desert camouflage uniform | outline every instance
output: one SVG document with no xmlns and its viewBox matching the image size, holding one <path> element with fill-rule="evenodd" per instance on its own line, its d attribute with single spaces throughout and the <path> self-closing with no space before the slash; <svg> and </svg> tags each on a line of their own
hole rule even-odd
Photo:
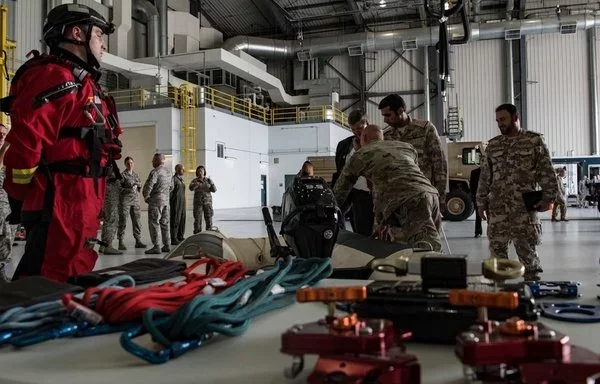
<svg viewBox="0 0 600 384">
<path fill-rule="evenodd" d="M 160 165 L 152 170 L 144 185 L 142 192 L 144 200 L 148 202 L 148 216 L 149 230 L 152 243 L 156 249 L 159 245 L 158 237 L 159 225 L 162 238 L 163 246 L 163 251 L 169 249 L 170 241 L 170 233 L 169 228 L 170 212 L 169 201 L 170 193 L 173 188 L 172 174 L 164 165 Z"/>
<path fill-rule="evenodd" d="M 206 229 L 209 230 L 212 226 L 212 218 L 214 213 L 212 205 L 212 193 L 216 192 L 216 186 L 210 178 L 203 178 L 205 179 L 195 178 L 190 184 L 189 189 L 194 192 L 193 206 L 194 224 L 194 234 L 198 233 L 202 231 L 202 218 L 203 215 L 206 222 Z"/>
<path fill-rule="evenodd" d="M 107 181 L 103 207 L 101 215 L 103 220 L 101 239 L 102 241 L 112 248 L 112 243 L 118 228 L 119 220 L 119 207 L 120 185 L 119 180 L 113 179 Z"/>
<path fill-rule="evenodd" d="M 552 220 L 556 220 L 558 212 L 560 211 L 560 216 L 562 220 L 566 220 L 566 214 L 567 210 L 566 205 L 566 193 L 563 182 L 563 178 L 558 175 L 556 175 L 558 187 L 558 192 L 557 197 L 554 203 L 554 206 L 552 212 Z"/>
<path fill-rule="evenodd" d="M 3 167 L 0 171 L 0 281 L 8 281 L 4 270 L 5 266 L 10 260 L 10 256 L 14 234 L 9 223 L 6 219 L 11 212 L 7 194 L 2 187 L 4 182 L 5 174 Z"/>
<path fill-rule="evenodd" d="M 477 194 L 477 206 L 488 209 L 488 221 L 487 234 L 489 238 L 491 257 L 508 258 L 508 244 L 512 241 L 519 259 L 526 269 L 526 275 L 533 275 L 542 271 L 536 249 L 541 241 L 541 224 L 536 211 L 528 212 L 524 204 L 522 193 L 533 191 L 539 186 L 543 189 L 543 201 L 549 203 L 555 201 L 558 191 L 558 183 L 548 150 L 540 134 L 527 131 L 515 137 L 498 136 L 490 140 L 485 153 Z"/>
<path fill-rule="evenodd" d="M 137 173 L 133 171 L 129 172 L 126 170 L 122 172 L 120 203 L 120 212 L 118 234 L 119 241 L 122 241 L 124 237 L 127 221 L 127 216 L 131 217 L 133 231 L 133 235 L 137 243 L 141 243 L 141 229 L 140 208 L 139 193 L 141 189 L 141 181 Z"/>
<path fill-rule="evenodd" d="M 445 203 L 445 198 L 448 174 L 447 167 L 447 160 L 442 148 L 440 138 L 434 125 L 430 122 L 411 119 L 405 127 L 389 127 L 384 133 L 385 140 L 394 140 L 404 142 L 412 145 L 418 154 L 418 164 L 420 169 L 425 176 L 438 191 L 441 205 Z"/>
<path fill-rule="evenodd" d="M 345 200 L 359 176 L 365 176 L 372 184 L 374 199 L 375 222 L 380 228 L 386 224 L 389 228 L 389 234 L 393 241 L 406 243 L 412 246 L 418 247 L 420 242 L 428 242 L 435 251 L 441 251 L 442 246 L 439 231 L 441 224 L 441 219 L 438 200 L 438 192 L 425 175 L 421 172 L 417 163 L 417 151 L 409 144 L 396 141 L 375 141 L 364 146 L 355 153 L 343 169 L 334 187 L 334 192 L 337 202 L 341 203 Z"/>
</svg>

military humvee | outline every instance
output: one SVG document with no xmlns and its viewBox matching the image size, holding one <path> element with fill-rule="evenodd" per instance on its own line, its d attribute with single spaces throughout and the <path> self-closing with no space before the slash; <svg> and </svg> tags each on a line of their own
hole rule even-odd
<svg viewBox="0 0 600 384">
<path fill-rule="evenodd" d="M 475 207 L 471 195 L 471 187 L 469 183 L 471 171 L 479 167 L 482 154 L 484 152 L 486 144 L 482 142 L 472 141 L 474 142 L 449 142 L 447 148 L 449 191 L 446 197 L 446 210 L 444 214 L 445 219 L 451 221 L 462 221 L 468 218 L 474 213 Z"/>
<path fill-rule="evenodd" d="M 446 199 L 446 209 L 444 215 L 444 219 L 451 221 L 462 221 L 468 218 L 474 213 L 475 207 L 471 195 L 471 187 L 469 183 L 471 171 L 475 169 L 479 166 L 482 153 L 485 149 L 485 143 L 474 141 L 472 142 L 451 142 L 447 144 L 448 172 L 449 187 Z M 335 156 L 316 156 L 306 158 L 314 164 L 315 176 L 323 177 L 326 181 L 331 182 L 331 177 L 335 170 Z"/>
</svg>

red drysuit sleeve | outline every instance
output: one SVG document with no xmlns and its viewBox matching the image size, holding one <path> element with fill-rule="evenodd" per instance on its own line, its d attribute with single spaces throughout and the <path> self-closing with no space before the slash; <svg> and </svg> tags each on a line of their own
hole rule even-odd
<svg viewBox="0 0 600 384">
<path fill-rule="evenodd" d="M 10 197 L 16 200 L 22 201 L 31 185 L 31 181 L 39 163 L 43 150 L 56 142 L 59 131 L 67 117 L 73 112 L 77 94 L 72 93 L 50 100 L 40 106 L 34 106 L 37 97 L 66 83 L 75 81 L 70 69 L 54 64 L 35 66 L 29 69 L 22 75 L 17 84 L 12 85 L 11 93 L 15 96 L 11 110 L 11 128 L 6 140 L 11 145 L 5 156 L 6 176 L 4 188 Z"/>
</svg>

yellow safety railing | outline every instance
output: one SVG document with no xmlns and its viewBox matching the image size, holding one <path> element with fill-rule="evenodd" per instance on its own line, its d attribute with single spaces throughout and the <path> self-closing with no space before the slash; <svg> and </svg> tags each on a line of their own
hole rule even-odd
<svg viewBox="0 0 600 384">
<path fill-rule="evenodd" d="M 121 90 L 109 92 L 111 96 L 115 99 L 115 103 L 117 107 L 131 109 L 143 109 L 148 107 L 160 105 L 180 107 L 180 89 L 175 87 L 167 86 L 158 86 L 151 88 L 142 88 Z"/>
<path fill-rule="evenodd" d="M 158 87 L 150 89 L 129 89 L 109 92 L 115 99 L 117 107 L 132 109 L 141 109 L 153 106 L 168 104 L 176 107 L 189 109 L 189 102 L 182 100 L 183 88 L 186 93 L 193 92 L 193 99 L 196 107 L 203 106 L 224 109 L 269 125 L 280 124 L 297 124 L 307 122 L 322 122 L 331 121 L 347 127 L 347 117 L 344 112 L 332 106 L 307 106 L 271 109 L 255 104 L 249 99 L 243 99 L 219 90 L 209 87 L 188 86 L 184 85 L 180 88 L 170 87 Z"/>
<path fill-rule="evenodd" d="M 0 8 L 0 87 L 0 97 L 4 97 L 8 95 L 9 91 L 9 82 L 8 78 L 13 78 L 15 67 L 15 53 L 16 43 L 12 41 L 8 40 L 8 7 L 3 4 Z M 0 122 L 10 128 L 10 121 L 6 114 L 2 113 L 0 116 Z"/>
<path fill-rule="evenodd" d="M 279 108 L 272 110 L 271 124 L 297 123 L 310 122 L 316 122 L 333 121 L 343 125 L 347 125 L 347 118 L 341 110 L 331 106 L 304 106 L 302 107 Z"/>
<path fill-rule="evenodd" d="M 200 103 L 214 107 L 222 108 L 238 114 L 246 116 L 253 119 L 268 123 L 270 119 L 270 110 L 262 106 L 252 103 L 252 101 L 248 99 L 243 99 L 213 88 L 207 87 L 203 87 L 198 91 L 202 94 L 199 99 Z"/>
</svg>

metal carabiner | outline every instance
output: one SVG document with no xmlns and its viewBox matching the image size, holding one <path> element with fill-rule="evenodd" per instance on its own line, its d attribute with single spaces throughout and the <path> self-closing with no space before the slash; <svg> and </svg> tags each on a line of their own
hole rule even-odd
<svg viewBox="0 0 600 384">
<path fill-rule="evenodd" d="M 167 362 L 172 358 L 176 358 L 186 353 L 191 350 L 196 349 L 202 345 L 206 339 L 206 338 L 195 339 L 181 342 L 177 341 L 172 343 L 170 346 L 158 351 L 153 351 L 133 342 L 133 339 L 147 333 L 143 328 L 143 326 L 138 326 L 123 333 L 120 338 L 120 343 L 123 348 L 130 353 L 152 364 L 163 364 Z"/>
<path fill-rule="evenodd" d="M 16 347 L 25 347 L 51 340 L 71 336 L 77 333 L 78 331 L 88 326 L 86 322 L 81 323 L 67 322 L 43 331 L 33 331 L 11 338 L 9 343 Z"/>
<path fill-rule="evenodd" d="M 103 126 L 106 124 L 106 120 L 102 113 L 102 112 L 94 102 L 90 101 L 85 105 L 84 112 L 84 114 L 90 119 L 93 124 L 98 124 Z M 95 119 L 88 110 L 90 106 L 94 109 L 95 109 L 97 113 L 97 117 Z"/>
<path fill-rule="evenodd" d="M 79 338 L 100 335 L 108 334 L 126 331 L 131 329 L 137 325 L 136 323 L 130 323 L 112 324 L 103 324 L 85 328 L 83 328 L 76 333 L 73 337 Z"/>
</svg>

